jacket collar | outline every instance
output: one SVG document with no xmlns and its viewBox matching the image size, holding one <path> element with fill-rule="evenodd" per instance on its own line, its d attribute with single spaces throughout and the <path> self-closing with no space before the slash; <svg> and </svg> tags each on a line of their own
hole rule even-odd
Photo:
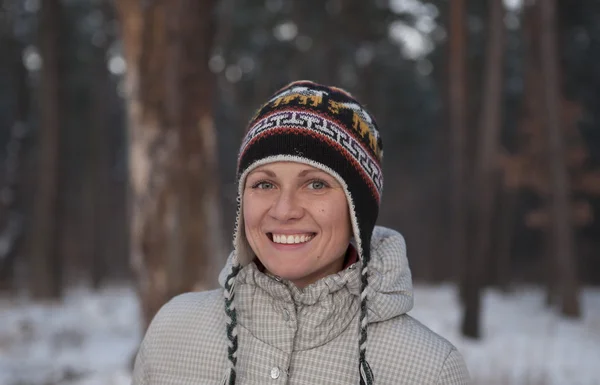
<svg viewBox="0 0 600 385">
<path fill-rule="evenodd" d="M 323 344 L 336 337 L 347 328 L 357 314 L 359 307 L 361 262 L 357 261 L 338 273 L 325 277 L 301 290 L 291 283 L 263 273 L 254 263 L 250 263 L 241 270 L 236 279 L 235 300 L 239 323 L 257 337 L 268 339 L 272 322 L 263 322 L 264 315 L 271 311 L 273 317 L 287 311 L 292 320 L 297 331 L 295 337 L 295 349 L 308 349 Z M 376 227 L 371 242 L 371 261 L 369 265 L 369 285 L 366 290 L 369 323 L 380 322 L 405 313 L 412 309 L 413 303 L 411 274 L 409 269 L 404 238 L 397 232 L 381 227 Z M 219 279 L 222 285 L 231 268 L 232 254 Z"/>
<path fill-rule="evenodd" d="M 360 287 L 360 277 L 356 268 L 349 268 L 339 273 L 325 277 L 301 290 L 290 282 L 262 273 L 252 262 L 241 270 L 236 281 L 235 296 L 238 323 L 256 337 L 269 344 L 277 343 L 272 340 L 274 327 L 281 327 L 295 331 L 293 340 L 294 350 L 307 350 L 324 344 L 335 338 L 347 328 L 358 312 L 359 304 L 357 300 Z M 279 318 L 279 323 L 273 324 Z"/>
</svg>

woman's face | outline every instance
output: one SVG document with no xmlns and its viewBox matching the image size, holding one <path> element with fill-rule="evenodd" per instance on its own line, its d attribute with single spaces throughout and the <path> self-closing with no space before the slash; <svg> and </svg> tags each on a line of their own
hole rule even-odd
<svg viewBox="0 0 600 385">
<path fill-rule="evenodd" d="M 308 165 L 292 162 L 276 162 L 256 168 L 246 178 L 243 195 L 243 215 L 246 236 L 251 247 L 261 262 L 270 273 L 293 282 L 298 288 L 303 288 L 325 276 L 339 272 L 343 265 L 344 257 L 352 235 L 347 200 L 343 189 L 336 179 L 327 173 Z"/>
</svg>

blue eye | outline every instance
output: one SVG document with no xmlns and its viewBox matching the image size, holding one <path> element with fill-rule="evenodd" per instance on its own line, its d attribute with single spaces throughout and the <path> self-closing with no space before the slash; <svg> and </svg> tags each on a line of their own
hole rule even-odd
<svg viewBox="0 0 600 385">
<path fill-rule="evenodd" d="M 252 186 L 253 189 L 270 189 L 274 188 L 274 185 L 272 183 L 265 181 L 262 181 L 258 182 L 253 185 Z"/>
<path fill-rule="evenodd" d="M 316 190 L 319 190 L 327 188 L 328 186 L 324 181 L 318 180 L 314 180 L 309 183 L 309 188 Z"/>
</svg>

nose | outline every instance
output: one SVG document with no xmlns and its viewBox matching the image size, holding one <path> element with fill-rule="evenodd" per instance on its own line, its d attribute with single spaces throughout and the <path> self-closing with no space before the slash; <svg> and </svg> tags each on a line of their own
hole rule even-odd
<svg viewBox="0 0 600 385">
<path fill-rule="evenodd" d="M 285 222 L 301 218 L 304 212 L 299 200 L 294 191 L 286 190 L 280 190 L 280 191 L 272 205 L 269 212 L 271 216 L 281 222 Z"/>
</svg>

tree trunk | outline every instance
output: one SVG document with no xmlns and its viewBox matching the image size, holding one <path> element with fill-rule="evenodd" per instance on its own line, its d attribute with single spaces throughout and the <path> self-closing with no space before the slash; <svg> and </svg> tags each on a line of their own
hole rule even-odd
<svg viewBox="0 0 600 385">
<path fill-rule="evenodd" d="M 14 276 L 16 261 L 22 241 L 24 222 L 22 191 L 23 187 L 21 182 L 25 152 L 25 140 L 29 131 L 28 119 L 29 113 L 29 87 L 27 79 L 28 74 L 22 59 L 22 46 L 14 35 L 13 17 L 7 11 L 2 30 L 3 37 L 8 41 L 7 47 L 11 61 L 15 96 L 13 123 L 11 134 L 7 147 L 7 158 L 4 164 L 5 168 L 4 179 L 0 192 L 0 253 L 0 290 L 15 290 Z"/>
<path fill-rule="evenodd" d="M 556 0 L 547 0 L 541 2 L 539 7 L 541 20 L 541 62 L 543 81 L 543 100 L 545 108 L 544 112 L 547 143 L 547 157 L 550 169 L 551 183 L 552 238 L 554 239 L 557 278 L 559 279 L 560 304 L 562 313 L 568 316 L 579 317 L 581 313 L 579 303 L 573 228 L 570 212 L 570 185 L 567 172 L 563 133 L 562 129 L 559 72 L 559 55 L 557 49 L 557 29 Z"/>
<path fill-rule="evenodd" d="M 38 168 L 38 191 L 35 201 L 30 267 L 31 274 L 30 278 L 31 292 L 34 298 L 60 298 L 62 291 L 62 259 L 58 252 L 57 241 L 60 234 L 58 216 L 59 172 L 59 150 L 63 101 L 62 99 L 61 80 L 62 70 L 60 42 L 60 20 L 62 9 L 60 0 L 42 0 L 40 12 L 40 22 L 39 31 L 40 47 L 43 64 L 41 78 L 41 93 L 40 97 L 41 109 Z"/>
<path fill-rule="evenodd" d="M 486 61 L 482 110 L 479 123 L 479 139 L 477 147 L 477 155 L 473 187 L 477 194 L 476 198 L 472 200 L 474 219 L 475 237 L 472 252 L 470 252 L 467 267 L 464 317 L 462 324 L 462 331 L 464 335 L 474 338 L 480 338 L 481 293 L 485 284 L 484 279 L 487 275 L 485 267 L 489 264 L 490 243 L 491 239 L 495 180 L 495 163 L 498 157 L 499 137 L 501 126 L 501 119 L 503 68 L 503 60 L 505 29 L 504 24 L 504 6 L 502 0 L 491 0 L 488 47 Z"/>
<path fill-rule="evenodd" d="M 516 214 L 518 199 L 518 192 L 515 188 L 509 187 L 504 187 L 501 192 L 499 209 L 497 213 L 499 214 L 498 226 L 497 249 L 495 255 L 495 264 L 492 265 L 495 269 L 494 279 L 497 286 L 504 292 L 508 292 L 511 278 L 511 249 L 513 244 Z"/>
<path fill-rule="evenodd" d="M 529 159 L 528 173 L 537 175 L 543 179 L 547 179 L 547 171 L 544 166 L 545 158 L 543 151 L 545 146 L 542 129 L 543 109 L 542 80 L 541 71 L 540 42 L 541 36 L 539 9 L 540 5 L 538 1 L 527 4 L 524 9 L 524 17 L 523 36 L 525 44 L 523 58 L 525 71 L 524 78 L 523 110 L 519 130 L 519 143 L 521 152 Z M 543 243 L 540 258 L 543 264 L 542 278 L 546 287 L 546 302 L 549 306 L 555 297 L 556 283 L 554 268 L 555 261 L 552 257 L 552 238 L 546 230 L 543 235 Z M 543 191 L 539 191 L 545 201 L 548 195 Z"/>
<path fill-rule="evenodd" d="M 467 110 L 468 101 L 467 97 L 467 32 L 466 28 L 467 22 L 466 14 L 467 9 L 465 0 L 453 0 L 450 6 L 449 35 L 449 68 L 448 77 L 449 99 L 449 115 L 451 138 L 452 177 L 451 182 L 452 187 L 451 210 L 452 214 L 451 233 L 453 265 L 459 266 L 460 271 L 451 275 L 459 274 L 461 286 L 461 298 L 464 291 L 463 286 L 465 272 L 467 251 L 467 220 L 466 209 L 467 177 Z"/>
<path fill-rule="evenodd" d="M 92 99 L 92 105 L 90 130 L 88 139 L 90 143 L 89 150 L 90 164 L 90 171 L 87 176 L 88 192 L 86 205 L 89 213 L 87 217 L 88 229 L 88 234 L 86 238 L 88 242 L 90 261 L 90 275 L 92 286 L 97 290 L 106 279 L 108 274 L 107 246 L 110 209 L 109 201 L 110 185 L 110 153 L 108 117 L 108 104 L 110 80 L 107 73 L 105 56 L 106 52 L 103 48 L 98 48 L 97 57 L 92 69 L 95 84 Z"/>
<path fill-rule="evenodd" d="M 108 244 L 111 209 L 110 204 L 111 183 L 110 172 L 111 167 L 110 150 L 110 132 L 109 128 L 110 106 L 109 100 L 111 83 L 109 77 L 106 60 L 106 54 L 109 44 L 108 40 L 95 49 L 95 58 L 91 71 L 94 81 L 91 111 L 90 128 L 88 134 L 88 156 L 89 172 L 86 176 L 85 197 L 87 232 L 86 236 L 91 286 L 96 289 L 100 288 L 109 275 Z"/>
<path fill-rule="evenodd" d="M 217 277 L 217 267 L 221 261 L 221 227 L 217 188 L 219 184 L 216 169 L 216 142 L 213 118 L 215 80 L 207 65 L 215 36 L 214 15 L 215 1 L 175 0 L 159 0 L 149 3 L 143 3 L 137 0 L 119 0 L 116 4 L 119 15 L 128 69 L 127 73 L 130 147 L 129 152 L 131 200 L 131 255 L 133 268 L 137 276 L 145 326 L 149 323 L 158 309 L 173 296 L 183 292 L 215 287 Z"/>
</svg>

